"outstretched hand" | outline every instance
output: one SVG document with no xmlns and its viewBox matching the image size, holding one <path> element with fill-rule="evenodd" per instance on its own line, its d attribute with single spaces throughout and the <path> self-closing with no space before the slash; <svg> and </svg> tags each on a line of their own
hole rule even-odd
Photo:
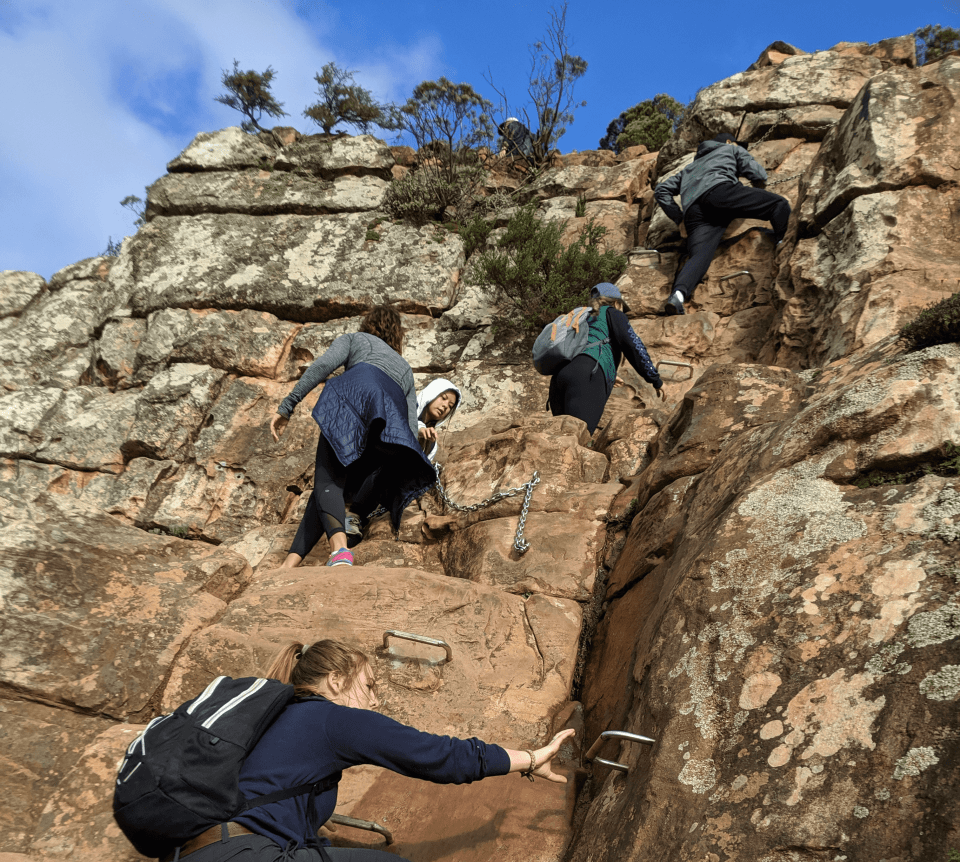
<svg viewBox="0 0 960 862">
<path fill-rule="evenodd" d="M 271 434 L 275 442 L 279 442 L 280 437 L 283 433 L 289 421 L 289 417 L 284 417 L 282 414 L 276 413 L 271 420 L 270 427 Z"/>
<path fill-rule="evenodd" d="M 655 390 L 658 398 L 662 401 L 665 401 L 665 393 L 663 387 L 660 388 Z"/>
<path fill-rule="evenodd" d="M 556 783 L 567 783 L 567 777 L 553 771 L 552 766 L 552 760 L 558 753 L 564 741 L 575 734 L 575 729 L 567 729 L 556 734 L 548 745 L 535 751 L 537 765 L 533 772 L 534 776 L 543 778 Z"/>
</svg>

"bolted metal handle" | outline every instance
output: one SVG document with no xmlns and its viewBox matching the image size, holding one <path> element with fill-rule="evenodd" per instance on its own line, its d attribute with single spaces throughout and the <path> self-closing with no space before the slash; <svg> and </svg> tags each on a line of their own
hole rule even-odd
<svg viewBox="0 0 960 862">
<path fill-rule="evenodd" d="M 441 639 L 437 639 L 415 634 L 403 632 L 395 630 L 389 630 L 384 632 L 383 639 L 383 645 L 384 649 L 388 649 L 388 640 L 392 637 L 444 648 L 446 655 L 444 662 L 452 662 L 452 648 L 448 643 Z"/>
<path fill-rule="evenodd" d="M 394 839 L 392 834 L 387 828 L 376 822 L 359 819 L 344 815 L 334 814 L 330 816 L 329 821 L 338 825 L 347 826 L 366 830 L 376 832 L 384 836 L 387 845 L 394 844 Z"/>
<path fill-rule="evenodd" d="M 742 275 L 749 275 L 751 282 L 755 280 L 750 270 L 742 270 L 722 277 L 718 279 L 718 284 L 722 285 L 722 283 Z M 721 285 L 720 289 L 720 293 L 726 295 Z"/>
<path fill-rule="evenodd" d="M 629 772 L 629 766 L 595 756 L 606 740 L 610 738 L 615 738 L 647 745 L 654 745 L 656 740 L 648 737 L 623 731 L 604 731 L 591 747 L 584 758 L 588 761 L 593 760 L 598 763 L 623 772 Z"/>
<path fill-rule="evenodd" d="M 656 370 L 659 372 L 660 365 L 666 365 L 680 367 L 684 367 L 690 370 L 690 377 L 686 378 L 687 381 L 693 376 L 694 370 L 694 366 L 687 362 L 667 360 L 661 360 L 656 363 Z M 683 382 L 682 380 L 677 382 Z"/>
</svg>

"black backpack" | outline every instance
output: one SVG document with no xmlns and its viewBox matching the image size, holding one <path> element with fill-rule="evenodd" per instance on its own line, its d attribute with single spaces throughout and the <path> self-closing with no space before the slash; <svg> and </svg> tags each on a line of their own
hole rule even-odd
<svg viewBox="0 0 960 862">
<path fill-rule="evenodd" d="M 251 808 L 308 793 L 308 814 L 314 817 L 314 797 L 336 786 L 342 776 L 339 772 L 320 781 L 245 800 L 238 787 L 239 773 L 244 760 L 273 721 L 295 698 L 294 687 L 275 680 L 260 678 L 233 679 L 223 676 L 217 678 L 197 697 L 179 706 L 174 712 L 153 719 L 128 748 L 117 775 L 113 804 L 115 821 L 140 854 L 159 859 L 212 826 L 225 822 Z M 312 835 L 319 825 L 310 821 Z"/>
</svg>

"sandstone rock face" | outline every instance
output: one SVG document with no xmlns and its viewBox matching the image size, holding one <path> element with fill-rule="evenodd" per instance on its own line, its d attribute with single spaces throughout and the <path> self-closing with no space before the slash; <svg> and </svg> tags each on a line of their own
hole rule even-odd
<svg viewBox="0 0 960 862">
<path fill-rule="evenodd" d="M 954 609 L 957 481 L 931 476 L 913 484 L 860 489 L 852 481 L 874 466 L 938 449 L 945 428 L 956 421 L 959 351 L 952 345 L 905 357 L 874 354 L 839 379 L 816 385 L 804 408 L 783 420 L 736 434 L 696 479 L 680 479 L 660 490 L 638 517 L 610 583 L 618 592 L 594 661 L 598 674 L 585 692 L 588 739 L 611 723 L 658 738 L 652 752 L 624 748 L 620 758 L 632 766 L 629 776 L 607 775 L 593 803 L 574 857 L 666 859 L 706 857 L 735 846 L 737 859 L 775 858 L 776 848 L 829 846 L 889 858 L 934 857 L 938 839 L 916 840 L 932 816 L 956 823 L 955 766 L 932 768 L 953 754 L 944 734 L 955 722 L 955 688 L 944 685 L 957 659 L 958 626 Z M 891 393 L 904 382 L 930 388 L 929 395 L 907 403 Z M 666 794 L 672 799 L 669 810 L 654 800 Z M 678 819 L 692 826 L 679 832 L 674 826 Z M 913 804 L 918 795 L 930 800 L 929 806 Z M 612 828 L 633 821 L 637 828 Z"/>
<path fill-rule="evenodd" d="M 665 384 L 663 401 L 626 365 L 593 439 L 580 420 L 545 413 L 549 380 L 531 368 L 528 343 L 503 333 L 500 300 L 471 284 L 460 236 L 437 224 L 416 229 L 377 211 L 390 178 L 416 166 L 416 155 L 365 136 L 305 136 L 287 127 L 252 136 L 233 128 L 199 135 L 149 190 L 148 222 L 115 258 L 89 258 L 44 279 L 29 273 L 0 273 L 0 660 L 4 807 L 0 855 L 10 861 L 136 859 L 110 816 L 115 763 L 145 722 L 199 691 L 215 674 L 256 674 L 283 642 L 340 636 L 371 654 L 387 714 L 437 733 L 480 736 L 518 749 L 537 745 L 566 725 L 578 732 L 562 754 L 567 786 L 505 778 L 441 790 L 370 766 L 349 770 L 340 787 L 339 812 L 388 824 L 400 854 L 416 862 L 490 859 L 775 862 L 840 858 L 896 861 L 948 859 L 960 820 L 956 746 L 960 656 L 957 555 L 960 524 L 960 347 L 948 344 L 905 355 L 895 332 L 918 309 L 955 291 L 959 275 L 954 133 L 958 58 L 916 69 L 912 36 L 876 44 L 846 43 L 812 54 L 774 42 L 748 71 L 707 88 L 661 153 L 596 151 L 560 156 L 535 179 L 500 165 L 485 180 L 486 194 L 517 189 L 572 239 L 589 218 L 607 228 L 604 244 L 629 258 L 618 284 Z M 322 542 L 296 571 L 280 569 L 313 486 L 315 389 L 276 444 L 267 429 L 277 405 L 311 362 L 374 305 L 389 300 L 401 311 L 417 386 L 443 374 L 462 388 L 463 402 L 438 437 L 446 502 L 433 490 L 408 507 L 395 537 L 385 517 L 372 521 L 352 569 L 326 569 Z M 794 211 L 786 241 L 777 249 L 755 220 L 732 223 L 685 316 L 659 314 L 686 253 L 684 234 L 655 207 L 652 187 L 719 130 L 746 140 Z M 652 748 L 610 744 L 601 754 L 631 767 L 627 775 L 581 759 L 606 729 L 634 731 L 656 739 Z M 389 636 L 389 629 L 444 639 L 453 653 Z M 335 842 L 380 847 L 382 840 L 342 828 Z"/>
</svg>

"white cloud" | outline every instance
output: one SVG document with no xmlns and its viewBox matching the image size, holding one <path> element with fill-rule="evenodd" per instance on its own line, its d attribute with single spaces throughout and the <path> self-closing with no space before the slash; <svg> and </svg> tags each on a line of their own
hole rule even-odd
<svg viewBox="0 0 960 862">
<path fill-rule="evenodd" d="M 0 137 L 0 188 L 3 200 L 0 236 L 0 269 L 30 269 L 48 277 L 57 269 L 103 250 L 109 235 L 116 239 L 132 231 L 132 215 L 118 204 L 128 194 L 141 195 L 196 133 L 240 123 L 240 115 L 213 100 L 221 92 L 220 73 L 237 59 L 242 68 L 277 70 L 272 90 L 290 116 L 275 122 L 313 131 L 301 111 L 315 100 L 314 74 L 329 60 L 358 71 L 357 81 L 383 100 L 402 100 L 419 80 L 437 75 L 442 45 L 436 36 L 420 36 L 410 45 L 351 46 L 345 13 L 327 16 L 322 23 L 307 23 L 297 17 L 292 0 L 159 0 L 150 3 L 127 0 L 91 0 L 85 2 L 26 0 L 18 5 L 16 20 L 4 13 L 0 21 L 0 73 L 22 85 L 8 89 L 8 133 Z"/>
</svg>

